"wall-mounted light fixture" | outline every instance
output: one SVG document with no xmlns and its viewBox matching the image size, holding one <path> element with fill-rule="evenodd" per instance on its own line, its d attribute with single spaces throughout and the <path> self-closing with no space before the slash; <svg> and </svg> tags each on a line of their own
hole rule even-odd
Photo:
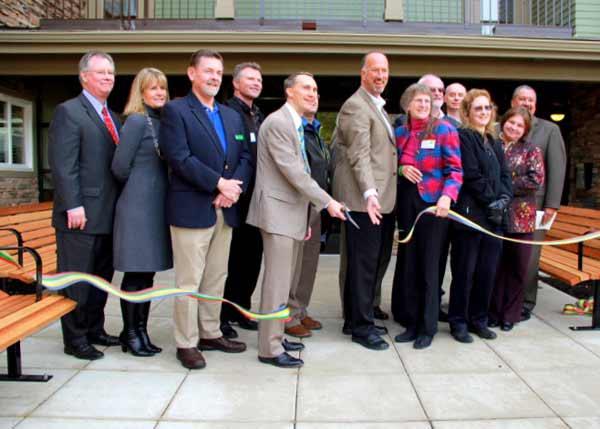
<svg viewBox="0 0 600 429">
<path fill-rule="evenodd" d="M 563 113 L 552 113 L 550 116 L 551 120 L 555 122 L 559 122 L 563 120 L 565 118 L 565 114 Z"/>
</svg>

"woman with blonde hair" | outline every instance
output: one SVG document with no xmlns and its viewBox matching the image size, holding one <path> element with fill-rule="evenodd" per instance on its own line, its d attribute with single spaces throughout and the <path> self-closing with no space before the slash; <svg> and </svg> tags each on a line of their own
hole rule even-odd
<svg viewBox="0 0 600 429">
<path fill-rule="evenodd" d="M 512 197 L 511 179 L 505 163 L 502 147 L 495 137 L 495 110 L 490 94 L 484 89 L 471 89 L 466 95 L 461 104 L 462 126 L 459 131 L 463 170 L 463 183 L 456 206 L 456 211 L 485 228 L 498 234 L 502 234 L 506 209 Z M 452 335 L 457 341 L 465 343 L 474 342 L 469 330 L 482 338 L 490 340 L 495 338 L 496 334 L 487 327 L 488 310 L 495 281 L 496 270 L 502 247 L 502 241 L 459 224 L 455 223 L 452 228 L 451 239 L 451 259 L 452 281 L 450 289 L 450 301 L 448 317 Z"/>
<path fill-rule="evenodd" d="M 158 140 L 161 109 L 168 100 L 167 78 L 160 70 L 153 68 L 144 68 L 135 76 L 124 113 L 127 119 L 121 131 L 120 143 L 115 152 L 112 164 L 113 175 L 124 185 L 116 206 L 113 236 L 114 264 L 115 269 L 124 272 L 121 289 L 130 292 L 139 291 L 153 286 L 154 273 L 172 268 L 172 254 L 169 231 L 165 216 L 165 201 L 167 189 L 167 167 L 158 150 Z M 119 337 L 124 353 L 129 349 L 134 356 L 151 356 L 162 351 L 150 341 L 147 331 L 150 303 L 134 304 L 121 299 L 121 306 L 124 327 Z"/>
</svg>

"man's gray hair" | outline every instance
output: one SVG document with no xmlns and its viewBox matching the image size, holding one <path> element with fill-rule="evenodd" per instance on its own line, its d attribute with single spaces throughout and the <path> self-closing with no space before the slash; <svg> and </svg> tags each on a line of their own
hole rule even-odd
<svg viewBox="0 0 600 429">
<path fill-rule="evenodd" d="M 367 60 L 368 57 L 373 54 L 380 54 L 387 58 L 387 57 L 384 52 L 383 52 L 379 50 L 373 50 L 368 52 L 361 58 L 360 67 L 361 70 L 365 68 Z"/>
<path fill-rule="evenodd" d="M 89 70 L 89 65 L 92 58 L 96 57 L 100 57 L 108 60 L 114 71 L 115 65 L 113 58 L 109 54 L 102 51 L 89 51 L 80 59 L 79 64 L 79 79 L 81 83 L 81 73 L 85 72 Z"/>
<path fill-rule="evenodd" d="M 438 76 L 434 74 L 429 73 L 422 76 L 421 77 L 417 82 L 417 83 L 422 84 L 427 80 L 430 78 L 432 78 L 440 80 L 442 83 L 443 85 L 443 80 Z"/>
<path fill-rule="evenodd" d="M 232 75 L 233 80 L 238 80 L 240 77 L 240 75 L 244 69 L 248 68 L 253 69 L 261 73 L 262 75 L 262 70 L 259 64 L 255 62 L 245 62 L 238 64 L 234 67 Z"/>
<path fill-rule="evenodd" d="M 522 90 L 526 90 L 534 92 L 534 93 L 537 96 L 536 92 L 531 86 L 524 84 L 515 88 L 514 92 L 513 90 L 512 98 L 510 99 L 515 99 Z"/>
<path fill-rule="evenodd" d="M 287 77 L 284 81 L 284 91 L 294 86 L 298 77 L 303 75 L 309 77 L 314 78 L 313 74 L 309 72 L 300 71 L 292 74 Z"/>
</svg>

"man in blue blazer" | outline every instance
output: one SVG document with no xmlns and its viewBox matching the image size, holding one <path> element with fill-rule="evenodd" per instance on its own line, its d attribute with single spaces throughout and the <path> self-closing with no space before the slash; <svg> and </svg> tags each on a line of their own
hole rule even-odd
<svg viewBox="0 0 600 429">
<path fill-rule="evenodd" d="M 241 193 L 245 191 L 252 172 L 251 156 L 248 150 L 242 119 L 236 111 L 215 101 L 222 80 L 223 60 L 219 53 L 201 49 L 193 54 L 187 73 L 193 87 L 187 96 L 167 103 L 163 109 L 159 140 L 160 149 L 171 169 L 170 180 L 166 206 L 167 220 L 170 223 L 177 288 L 223 297 L 232 229 L 241 223 L 236 204 Z M 183 297 L 175 299 L 174 316 L 177 357 L 185 368 L 198 369 L 206 365 L 200 350 L 219 350 L 230 353 L 243 352 L 246 344 L 224 338 L 220 328 L 220 316 L 221 305 L 215 302 L 203 302 Z"/>
</svg>

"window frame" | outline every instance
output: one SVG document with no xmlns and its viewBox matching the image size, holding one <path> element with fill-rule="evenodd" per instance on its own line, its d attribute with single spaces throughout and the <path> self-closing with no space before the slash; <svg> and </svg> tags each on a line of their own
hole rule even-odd
<svg viewBox="0 0 600 429">
<path fill-rule="evenodd" d="M 0 101 L 6 103 L 7 109 L 7 125 L 8 135 L 7 156 L 10 162 L 0 162 L 0 171 L 9 172 L 34 172 L 34 164 L 33 153 L 34 149 L 33 124 L 33 102 L 28 100 L 16 97 L 0 92 Z M 12 140 L 13 136 L 12 129 L 12 105 L 23 108 L 24 117 L 23 132 L 24 155 L 25 163 L 16 163 L 12 162 Z"/>
</svg>

